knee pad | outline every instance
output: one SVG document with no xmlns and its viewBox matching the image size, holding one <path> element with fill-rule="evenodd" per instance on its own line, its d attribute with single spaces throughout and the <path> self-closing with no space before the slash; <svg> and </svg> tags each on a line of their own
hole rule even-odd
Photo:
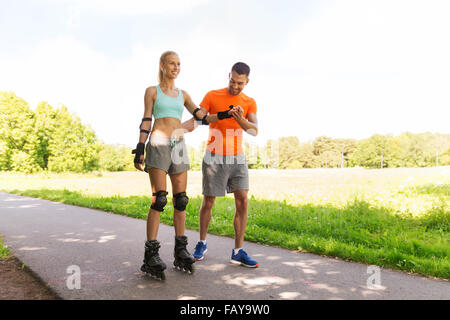
<svg viewBox="0 0 450 320">
<path fill-rule="evenodd" d="M 164 211 L 164 207 L 167 203 L 167 199 L 166 197 L 168 193 L 165 191 L 159 191 L 155 193 L 153 193 L 153 196 L 156 196 L 156 198 L 155 202 L 151 205 L 151 209 L 153 209 L 157 211 L 162 212 Z"/>
<path fill-rule="evenodd" d="M 184 211 L 185 210 L 188 203 L 189 199 L 186 195 L 186 192 L 180 192 L 182 193 L 174 194 L 173 199 L 174 204 L 174 208 L 180 211 Z"/>
</svg>

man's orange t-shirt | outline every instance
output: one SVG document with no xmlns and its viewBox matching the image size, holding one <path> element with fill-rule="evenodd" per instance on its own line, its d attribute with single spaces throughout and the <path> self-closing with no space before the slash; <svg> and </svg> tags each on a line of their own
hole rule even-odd
<svg viewBox="0 0 450 320">
<path fill-rule="evenodd" d="M 209 124 L 209 136 L 207 146 L 207 148 L 211 153 L 223 155 L 235 155 L 243 153 L 242 142 L 243 130 L 235 119 L 232 116 L 231 118 L 223 119 Z M 242 92 L 238 95 L 234 95 L 230 94 L 227 88 L 209 91 L 205 96 L 200 104 L 200 106 L 206 109 L 211 114 L 216 114 L 222 111 L 228 111 L 230 105 L 236 106 L 240 105 L 243 109 L 243 114 L 244 118 L 248 119 L 248 114 L 252 113 L 256 114 L 257 108 L 255 100 L 249 97 Z"/>
</svg>

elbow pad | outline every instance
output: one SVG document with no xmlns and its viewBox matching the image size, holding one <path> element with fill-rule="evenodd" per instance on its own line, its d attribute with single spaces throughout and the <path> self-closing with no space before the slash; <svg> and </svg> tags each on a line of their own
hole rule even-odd
<svg viewBox="0 0 450 320">
<path fill-rule="evenodd" d="M 200 108 L 196 108 L 193 113 L 193 118 L 194 116 L 195 120 L 199 121 L 203 120 L 199 118 L 196 114 L 199 110 L 200 112 Z"/>
<path fill-rule="evenodd" d="M 148 121 L 151 122 L 152 120 L 152 118 L 143 118 L 139 127 L 141 133 L 145 133 L 150 134 L 150 130 L 147 130 L 142 128 L 142 125 L 144 121 Z M 151 125 L 151 124 L 147 127 L 150 129 Z"/>
</svg>

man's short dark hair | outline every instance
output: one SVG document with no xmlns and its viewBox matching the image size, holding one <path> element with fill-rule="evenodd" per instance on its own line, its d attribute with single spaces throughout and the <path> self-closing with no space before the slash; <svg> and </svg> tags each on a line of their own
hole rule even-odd
<svg viewBox="0 0 450 320">
<path fill-rule="evenodd" d="M 239 75 L 243 75 L 244 74 L 248 77 L 250 73 L 250 67 L 246 64 L 242 62 L 238 62 L 233 65 L 232 70 L 233 71 L 237 72 Z"/>
</svg>

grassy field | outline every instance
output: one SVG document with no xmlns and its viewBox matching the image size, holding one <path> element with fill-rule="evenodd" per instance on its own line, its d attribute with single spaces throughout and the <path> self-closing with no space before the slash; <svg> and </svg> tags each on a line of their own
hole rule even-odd
<svg viewBox="0 0 450 320">
<path fill-rule="evenodd" d="M 249 220 L 246 235 L 247 240 L 356 261 L 442 278 L 450 279 L 450 167 L 430 168 L 369 170 L 357 169 L 259 170 L 250 170 L 250 185 Z M 0 174 L 0 190 L 89 207 L 145 219 L 150 202 L 150 188 L 148 175 L 137 172 L 77 174 L 50 174 L 24 175 L 4 173 Z M 232 196 L 217 199 L 209 232 L 233 237 L 232 221 L 234 213 L 234 202 Z M 190 171 L 187 192 L 190 198 L 187 209 L 186 226 L 191 229 L 198 229 L 198 212 L 201 202 L 201 173 Z M 166 213 L 162 215 L 162 223 L 172 224 L 172 207 L 167 205 Z M 167 188 L 171 195 L 170 183 Z"/>
</svg>

